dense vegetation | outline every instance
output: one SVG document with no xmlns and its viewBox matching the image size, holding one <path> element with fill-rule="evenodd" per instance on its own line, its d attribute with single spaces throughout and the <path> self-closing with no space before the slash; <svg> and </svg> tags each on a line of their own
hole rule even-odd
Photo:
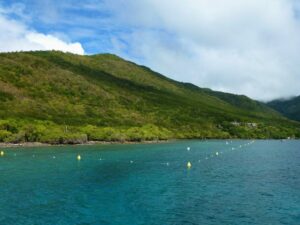
<svg viewBox="0 0 300 225">
<path fill-rule="evenodd" d="M 81 143 L 89 140 L 100 141 L 131 141 L 156 140 L 174 138 L 275 138 L 300 137 L 299 123 L 288 120 L 275 111 L 260 103 L 243 96 L 224 93 L 200 88 L 191 84 L 176 82 L 146 68 L 124 60 L 114 55 L 106 54 L 87 56 L 82 56 L 54 51 L 38 51 L 36 52 L 8 53 L 0 53 L 0 142 L 14 142 Z"/>
<path fill-rule="evenodd" d="M 267 102 L 268 106 L 278 111 L 288 118 L 292 119 L 293 120 L 300 121 L 300 96 L 285 100 L 283 99 L 275 100 L 268 103 Z"/>
</svg>

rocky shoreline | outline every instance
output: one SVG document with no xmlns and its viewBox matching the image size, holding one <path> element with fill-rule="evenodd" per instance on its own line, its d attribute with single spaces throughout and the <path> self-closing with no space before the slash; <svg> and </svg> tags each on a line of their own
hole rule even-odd
<svg viewBox="0 0 300 225">
<path fill-rule="evenodd" d="M 111 142 L 105 141 L 90 141 L 80 144 L 52 144 L 36 142 L 32 142 L 16 143 L 0 143 L 0 148 L 8 148 L 27 147 L 38 147 L 57 146 L 66 146 L 71 145 L 69 146 L 75 145 L 73 146 L 80 145 L 100 145 L 119 144 L 151 144 L 168 142 L 171 140 L 156 140 L 154 141 L 143 141 L 137 142 L 131 141 L 133 142 L 127 141 L 122 141 L 124 142 L 116 141 Z"/>
</svg>

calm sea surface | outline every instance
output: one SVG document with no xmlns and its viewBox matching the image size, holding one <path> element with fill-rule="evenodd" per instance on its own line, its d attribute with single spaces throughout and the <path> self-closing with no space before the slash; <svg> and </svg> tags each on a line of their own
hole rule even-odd
<svg viewBox="0 0 300 225">
<path fill-rule="evenodd" d="M 218 224 L 231 225 L 251 224 L 272 225 L 282 224 L 293 225 L 300 225 L 300 141 L 256 141 L 252 143 L 245 141 L 218 141 L 182 141 L 158 144 L 82 146 L 5 149 L 5 156 L 0 158 L 0 225 L 50 225 L 81 224 L 152 225 Z M 81 161 L 77 160 L 77 154 L 81 154 Z M 192 167 L 188 169 L 187 164 L 190 160 Z"/>
</svg>

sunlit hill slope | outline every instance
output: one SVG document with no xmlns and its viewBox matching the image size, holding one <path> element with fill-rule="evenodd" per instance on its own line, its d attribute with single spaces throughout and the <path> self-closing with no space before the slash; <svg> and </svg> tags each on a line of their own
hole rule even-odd
<svg viewBox="0 0 300 225">
<path fill-rule="evenodd" d="M 103 54 L 88 56 L 82 56 L 54 51 L 39 51 L 35 52 L 11 53 L 0 53 L 0 142 L 19 142 L 32 141 L 55 143 L 81 143 L 89 140 L 102 141 L 134 141 L 176 138 L 277 138 L 300 137 L 299 123 L 288 120 L 272 109 L 263 104 L 243 96 L 234 95 L 200 88 L 191 84 L 177 82 L 157 73 L 146 67 L 137 65 L 112 54 Z"/>
</svg>

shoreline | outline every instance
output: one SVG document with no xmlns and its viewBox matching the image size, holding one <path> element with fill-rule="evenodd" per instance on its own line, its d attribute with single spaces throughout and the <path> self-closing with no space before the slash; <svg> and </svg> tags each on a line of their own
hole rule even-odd
<svg viewBox="0 0 300 225">
<path fill-rule="evenodd" d="M 84 143 L 76 144 L 52 144 L 37 142 L 33 142 L 13 143 L 0 143 L 0 148 L 10 148 L 29 147 L 42 147 L 61 146 L 79 146 L 98 145 L 106 145 L 121 144 L 119 145 L 126 144 L 153 144 L 166 143 L 174 140 L 156 140 L 154 141 L 123 141 L 125 142 L 117 141 L 89 141 Z"/>
<path fill-rule="evenodd" d="M 169 139 L 167 140 L 162 140 L 142 141 L 89 141 L 84 143 L 70 144 L 53 144 L 37 142 L 33 142 L 13 143 L 0 143 L 0 148 L 16 148 L 37 147 L 41 147 L 62 146 L 80 146 L 99 145 L 112 145 L 139 144 L 155 144 L 166 143 L 174 141 L 197 140 L 201 141 L 214 140 L 236 140 L 272 140 L 285 141 L 296 140 L 300 140 L 300 139 L 203 139 Z"/>
</svg>

